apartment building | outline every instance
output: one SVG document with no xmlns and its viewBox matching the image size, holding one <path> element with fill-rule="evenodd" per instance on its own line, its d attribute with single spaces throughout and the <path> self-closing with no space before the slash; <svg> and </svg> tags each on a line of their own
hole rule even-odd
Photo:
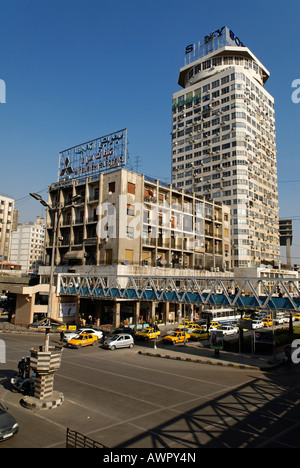
<svg viewBox="0 0 300 468">
<path fill-rule="evenodd" d="M 39 266 L 43 263 L 44 253 L 45 231 L 45 219 L 37 217 L 36 222 L 28 222 L 19 224 L 16 231 L 12 233 L 10 259 L 11 262 L 22 266 L 22 272 L 31 273 L 37 273 Z"/>
<path fill-rule="evenodd" d="M 182 89 L 173 94 L 172 119 L 172 184 L 174 188 L 229 206 L 231 210 L 231 219 L 232 261 L 233 267 L 254 267 L 262 263 L 278 266 L 280 259 L 278 201 L 274 100 L 264 87 L 270 75 L 266 68 L 232 31 L 225 27 L 210 34 L 197 44 L 191 44 L 186 48 L 185 65 L 180 69 L 178 83 Z"/>
<path fill-rule="evenodd" d="M 58 215 L 57 246 L 55 264 L 63 266 L 79 266 L 87 271 L 94 267 L 125 265 L 128 271 L 137 274 L 158 274 L 167 268 L 197 272 L 201 270 L 218 271 L 228 271 L 231 267 L 230 244 L 230 208 L 216 200 L 210 201 L 173 189 L 171 185 L 162 184 L 158 181 L 125 169 L 121 168 L 107 173 L 103 173 L 79 179 L 73 179 L 52 184 L 49 188 L 48 204 L 52 207 L 61 206 Z M 53 210 L 48 210 L 46 232 L 46 264 L 49 265 L 52 253 L 54 214 Z M 72 199 L 79 194 L 81 199 L 72 204 Z"/>
<path fill-rule="evenodd" d="M 14 221 L 17 217 L 17 212 L 14 212 L 14 199 L 0 194 L 0 253 L 1 257 L 0 263 L 8 263 L 9 259 L 11 239 L 11 235 L 13 230 Z"/>
</svg>

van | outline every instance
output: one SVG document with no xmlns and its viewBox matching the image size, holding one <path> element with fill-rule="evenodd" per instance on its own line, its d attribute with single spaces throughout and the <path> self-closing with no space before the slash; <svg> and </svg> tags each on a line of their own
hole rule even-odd
<svg viewBox="0 0 300 468">
<path fill-rule="evenodd" d="M 133 348 L 134 345 L 134 341 L 133 337 L 129 334 L 120 334 L 108 335 L 105 339 L 103 344 L 104 348 L 112 350 L 119 348 L 124 348 L 126 347 Z"/>
</svg>

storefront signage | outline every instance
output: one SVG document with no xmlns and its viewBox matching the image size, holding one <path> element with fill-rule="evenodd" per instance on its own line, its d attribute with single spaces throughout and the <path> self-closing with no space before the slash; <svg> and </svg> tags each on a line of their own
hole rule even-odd
<svg viewBox="0 0 300 468">
<path fill-rule="evenodd" d="M 60 318 L 71 317 L 75 317 L 77 312 L 77 303 L 61 303 L 60 306 L 59 316 Z"/>
</svg>

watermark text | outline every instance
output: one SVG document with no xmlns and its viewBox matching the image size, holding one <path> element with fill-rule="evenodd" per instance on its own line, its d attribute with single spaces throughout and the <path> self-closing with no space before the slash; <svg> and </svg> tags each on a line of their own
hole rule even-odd
<svg viewBox="0 0 300 468">
<path fill-rule="evenodd" d="M 6 103 L 6 85 L 4 80 L 0 79 L 0 103 Z"/>
<path fill-rule="evenodd" d="M 294 79 L 291 85 L 292 88 L 296 88 L 295 89 L 292 93 L 292 94 L 291 98 L 293 103 L 298 104 L 300 101 L 300 79 Z"/>
<path fill-rule="evenodd" d="M 0 340 L 0 363 L 6 363 L 6 346 L 4 341 L 2 340 Z"/>
</svg>

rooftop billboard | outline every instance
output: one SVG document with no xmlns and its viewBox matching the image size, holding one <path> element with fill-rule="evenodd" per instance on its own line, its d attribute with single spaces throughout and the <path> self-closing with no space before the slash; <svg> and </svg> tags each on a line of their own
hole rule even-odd
<svg viewBox="0 0 300 468">
<path fill-rule="evenodd" d="M 88 176 L 120 167 L 125 166 L 126 162 L 127 142 L 127 129 L 124 129 L 98 138 L 65 150 L 59 153 L 59 160 L 58 181 L 80 178 L 84 176 Z"/>
</svg>

